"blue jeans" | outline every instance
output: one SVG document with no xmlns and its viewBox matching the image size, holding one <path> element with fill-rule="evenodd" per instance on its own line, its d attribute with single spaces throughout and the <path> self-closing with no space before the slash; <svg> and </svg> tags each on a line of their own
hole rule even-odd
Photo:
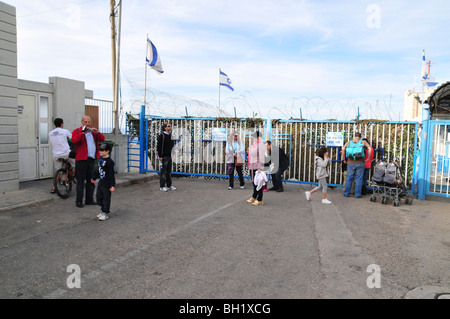
<svg viewBox="0 0 450 319">
<path fill-rule="evenodd" d="M 352 186 L 353 180 L 355 177 L 355 197 L 357 198 L 361 198 L 362 196 L 361 194 L 364 176 L 365 166 L 364 161 L 363 163 L 357 164 L 348 164 L 347 167 L 347 180 L 345 186 L 344 192 L 344 196 L 348 197 L 350 194 Z"/>
</svg>

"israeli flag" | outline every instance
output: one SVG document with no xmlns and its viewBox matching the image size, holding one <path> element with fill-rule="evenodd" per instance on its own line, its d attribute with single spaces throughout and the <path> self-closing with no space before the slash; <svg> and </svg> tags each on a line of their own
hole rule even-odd
<svg viewBox="0 0 450 319">
<path fill-rule="evenodd" d="M 164 73 L 162 66 L 161 61 L 156 48 L 153 44 L 148 38 L 147 40 L 147 46 L 146 59 L 146 63 L 155 70 L 160 73 Z"/>
<path fill-rule="evenodd" d="M 220 73 L 220 85 L 227 87 L 232 91 L 234 91 L 234 89 L 231 85 L 232 83 L 229 77 L 223 72 L 219 69 Z"/>
<path fill-rule="evenodd" d="M 422 80 L 423 84 L 430 88 L 435 86 L 439 83 L 434 77 L 430 76 L 427 70 L 427 65 L 425 55 L 425 50 L 423 50 L 422 69 Z"/>
<path fill-rule="evenodd" d="M 427 87 L 433 87 L 438 85 L 439 83 L 435 78 L 427 74 L 426 78 L 425 79 L 425 83 Z"/>
</svg>

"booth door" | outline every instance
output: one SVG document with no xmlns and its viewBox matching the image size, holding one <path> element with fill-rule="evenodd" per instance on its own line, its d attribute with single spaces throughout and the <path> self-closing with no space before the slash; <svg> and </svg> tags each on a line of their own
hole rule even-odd
<svg viewBox="0 0 450 319">
<path fill-rule="evenodd" d="M 52 176 L 53 167 L 48 138 L 48 134 L 51 127 L 51 119 L 49 114 L 51 101 L 50 96 L 46 96 L 37 94 L 32 94 L 18 93 L 18 110 L 19 146 L 19 182 L 33 180 L 44 178 L 48 178 Z"/>
</svg>

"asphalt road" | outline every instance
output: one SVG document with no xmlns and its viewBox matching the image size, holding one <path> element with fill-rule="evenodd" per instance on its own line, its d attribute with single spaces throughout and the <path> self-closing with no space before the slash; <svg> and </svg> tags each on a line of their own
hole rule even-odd
<svg viewBox="0 0 450 319">
<path fill-rule="evenodd" d="M 99 222 L 95 216 L 101 211 L 95 206 L 75 207 L 74 197 L 0 213 L 0 298 L 74 298 L 189 299 L 230 298 L 237 299 L 402 298 L 410 291 L 420 286 L 437 286 L 450 287 L 450 216 L 448 203 L 424 201 L 398 207 L 370 202 L 368 197 L 362 199 L 344 198 L 340 189 L 329 190 L 330 205 L 320 204 L 321 194 L 314 194 L 311 202 L 306 201 L 304 192 L 309 186 L 286 184 L 284 193 L 264 192 L 265 206 L 255 207 L 245 202 L 251 195 L 250 185 L 244 190 L 227 190 L 227 181 L 175 178 L 176 191 L 160 192 L 158 181 L 118 188 L 112 195 L 112 213 L 107 221 Z M 73 288 L 79 273 L 79 288 Z M 368 287 L 378 282 L 380 287 Z"/>
</svg>

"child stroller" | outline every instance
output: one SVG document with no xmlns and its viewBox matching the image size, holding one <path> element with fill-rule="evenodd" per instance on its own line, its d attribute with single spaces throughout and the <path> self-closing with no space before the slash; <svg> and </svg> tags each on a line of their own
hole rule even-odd
<svg viewBox="0 0 450 319">
<path fill-rule="evenodd" d="M 381 203 L 385 204 L 392 199 L 395 207 L 399 206 L 401 198 L 406 196 L 405 203 L 412 206 L 413 197 L 409 196 L 407 192 L 406 183 L 400 166 L 396 163 L 391 163 L 380 161 L 375 164 L 372 178 L 373 186 L 373 194 L 370 199 L 371 202 L 377 202 L 377 196 L 381 196 Z"/>
</svg>

